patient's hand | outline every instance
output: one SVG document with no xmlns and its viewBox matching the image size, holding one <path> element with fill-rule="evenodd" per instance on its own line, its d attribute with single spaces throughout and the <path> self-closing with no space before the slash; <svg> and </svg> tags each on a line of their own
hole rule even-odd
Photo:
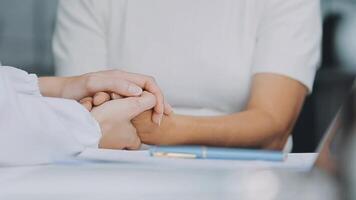
<svg viewBox="0 0 356 200">
<path fill-rule="evenodd" d="M 139 149 L 141 144 L 140 138 L 137 135 L 136 130 L 132 124 L 131 125 L 131 120 L 138 115 L 146 110 L 152 109 L 156 105 L 156 101 L 153 95 L 147 92 L 143 92 L 143 95 L 140 97 L 132 97 L 128 98 L 109 101 L 97 107 L 93 108 L 91 112 L 94 118 L 98 121 L 102 131 L 103 136 L 100 141 L 99 148 L 119 149 Z M 149 121 L 151 121 L 151 116 L 149 116 Z"/>
<path fill-rule="evenodd" d="M 132 120 L 132 123 L 136 129 L 138 135 L 142 143 L 149 144 L 154 144 L 158 145 L 163 144 L 169 144 L 169 142 L 174 136 L 170 134 L 170 130 L 174 129 L 174 118 L 172 113 L 169 115 L 164 115 L 160 126 L 154 123 L 150 120 L 152 114 L 152 110 L 150 110 L 142 113 Z"/>
</svg>

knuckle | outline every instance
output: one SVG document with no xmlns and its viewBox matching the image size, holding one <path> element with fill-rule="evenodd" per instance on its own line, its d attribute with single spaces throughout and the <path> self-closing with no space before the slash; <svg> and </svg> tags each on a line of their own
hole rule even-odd
<svg viewBox="0 0 356 200">
<path fill-rule="evenodd" d="M 152 76 L 148 76 L 147 79 L 148 82 L 152 84 L 155 84 L 156 83 L 156 79 Z"/>
<path fill-rule="evenodd" d="M 155 105 L 156 102 L 156 98 L 153 94 L 149 93 L 147 94 L 147 98 L 150 102 L 154 102 Z"/>
<path fill-rule="evenodd" d="M 134 98 L 133 102 L 134 100 L 134 106 L 138 108 L 143 108 L 144 107 L 144 103 L 142 99 L 143 98 Z"/>
<path fill-rule="evenodd" d="M 140 98 L 142 108 L 143 106 L 150 107 L 154 107 L 152 106 L 156 105 L 157 101 L 156 97 L 152 94 L 150 93 L 146 93 L 144 97 L 145 98 Z"/>
<path fill-rule="evenodd" d="M 141 99 L 143 98 L 132 97 L 130 97 L 125 99 L 127 102 L 127 107 L 126 105 L 127 110 L 131 111 L 132 113 L 132 111 L 141 110 L 144 105 L 144 103 Z"/>
<path fill-rule="evenodd" d="M 119 92 L 128 91 L 129 87 L 129 84 L 125 81 L 121 79 L 115 79 L 112 81 L 113 87 L 113 89 L 114 87 L 116 91 Z"/>
</svg>

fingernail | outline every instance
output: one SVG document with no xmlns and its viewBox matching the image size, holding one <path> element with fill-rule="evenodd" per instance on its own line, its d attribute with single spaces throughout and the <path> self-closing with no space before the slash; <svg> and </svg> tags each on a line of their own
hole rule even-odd
<svg viewBox="0 0 356 200">
<path fill-rule="evenodd" d="M 142 93 L 142 89 L 139 87 L 132 85 L 130 85 L 128 89 L 129 92 L 134 95 L 140 95 Z"/>
</svg>

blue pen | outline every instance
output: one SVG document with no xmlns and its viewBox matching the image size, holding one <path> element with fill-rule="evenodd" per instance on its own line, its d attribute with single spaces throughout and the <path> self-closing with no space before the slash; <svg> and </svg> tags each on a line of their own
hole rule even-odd
<svg viewBox="0 0 356 200">
<path fill-rule="evenodd" d="M 199 159 L 212 159 L 235 160 L 258 160 L 277 161 L 281 161 L 285 160 L 286 154 L 281 151 L 263 150 L 246 149 L 232 148 L 210 147 L 202 146 L 154 146 L 150 148 L 150 155 L 156 157 L 186 158 Z"/>
</svg>

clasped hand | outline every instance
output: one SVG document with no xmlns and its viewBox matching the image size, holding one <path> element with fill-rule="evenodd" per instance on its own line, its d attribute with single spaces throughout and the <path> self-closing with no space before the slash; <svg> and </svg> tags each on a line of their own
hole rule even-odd
<svg viewBox="0 0 356 200">
<path fill-rule="evenodd" d="M 88 109 L 99 124 L 102 132 L 102 137 L 99 143 L 99 148 L 120 149 L 139 149 L 141 145 L 141 141 L 137 134 L 135 127 L 132 125 L 131 120 L 147 110 L 151 113 L 151 123 L 158 127 L 162 119 L 163 115 L 168 115 L 173 111 L 169 104 L 165 102 L 162 92 L 152 77 L 131 73 L 125 72 L 118 70 L 109 70 L 100 72 L 90 73 L 79 76 L 72 77 L 40 78 L 39 83 L 42 94 L 49 96 L 59 97 L 78 100 L 86 109 Z"/>
</svg>

